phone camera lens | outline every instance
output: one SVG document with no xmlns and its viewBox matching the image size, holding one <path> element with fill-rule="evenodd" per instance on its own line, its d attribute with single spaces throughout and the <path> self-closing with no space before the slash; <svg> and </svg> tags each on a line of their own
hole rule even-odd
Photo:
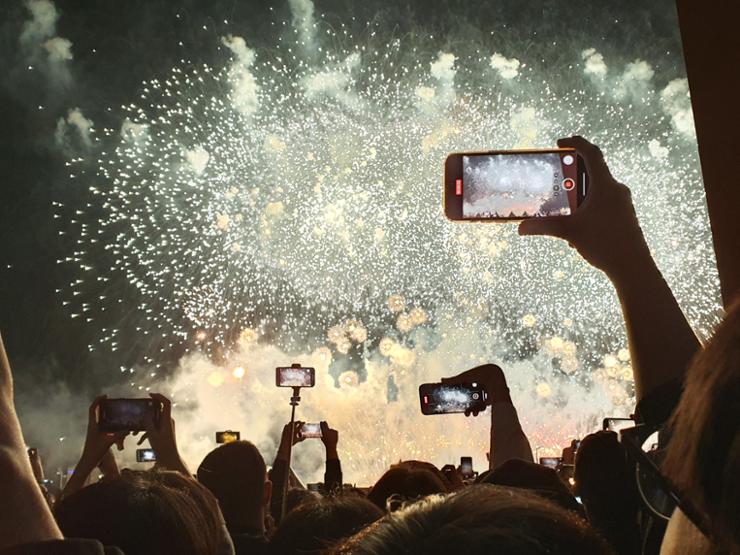
<svg viewBox="0 0 740 555">
<path fill-rule="evenodd" d="M 562 159 L 562 163 L 567 166 L 573 165 L 574 161 L 574 157 L 571 155 L 564 155 Z"/>
</svg>

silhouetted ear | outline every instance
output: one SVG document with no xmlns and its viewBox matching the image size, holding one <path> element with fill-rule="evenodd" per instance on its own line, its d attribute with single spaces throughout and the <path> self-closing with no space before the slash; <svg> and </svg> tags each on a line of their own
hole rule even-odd
<svg viewBox="0 0 740 555">
<path fill-rule="evenodd" d="M 263 493 L 263 506 L 269 509 L 271 500 L 272 492 L 272 483 L 270 480 L 266 480 L 264 484 Z"/>
</svg>

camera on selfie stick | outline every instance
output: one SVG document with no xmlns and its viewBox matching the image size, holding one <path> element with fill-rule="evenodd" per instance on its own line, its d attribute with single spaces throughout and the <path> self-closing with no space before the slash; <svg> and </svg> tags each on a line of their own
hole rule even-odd
<svg viewBox="0 0 740 555">
<path fill-rule="evenodd" d="M 315 384 L 315 369 L 312 367 L 303 367 L 298 363 L 294 363 L 289 367 L 276 367 L 276 385 L 279 387 L 288 387 L 292 388 L 292 395 L 290 399 L 291 411 L 290 427 L 291 433 L 291 437 L 288 446 L 288 473 L 285 478 L 283 486 L 281 512 L 281 519 L 285 512 L 285 502 L 288 489 L 291 464 L 292 450 L 293 441 L 295 433 L 295 412 L 300 400 L 300 389 L 303 387 L 313 387 Z"/>
</svg>

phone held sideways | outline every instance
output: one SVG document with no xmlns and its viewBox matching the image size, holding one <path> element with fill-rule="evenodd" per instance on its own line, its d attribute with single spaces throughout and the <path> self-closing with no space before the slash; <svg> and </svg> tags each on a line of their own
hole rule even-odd
<svg viewBox="0 0 740 555">
<path fill-rule="evenodd" d="M 480 411 L 485 410 L 488 396 L 486 390 L 480 385 L 475 383 L 467 384 L 426 383 L 419 386 L 419 394 L 421 410 L 423 415 L 446 414 L 463 413 L 467 411 Z"/>
<path fill-rule="evenodd" d="M 519 221 L 527 218 L 561 216 L 567 216 L 575 213 L 587 194 L 588 180 L 583 159 L 573 149 L 567 148 L 544 150 L 519 150 L 453 153 L 448 156 L 445 163 L 444 186 L 443 194 L 445 215 L 452 221 Z"/>
</svg>

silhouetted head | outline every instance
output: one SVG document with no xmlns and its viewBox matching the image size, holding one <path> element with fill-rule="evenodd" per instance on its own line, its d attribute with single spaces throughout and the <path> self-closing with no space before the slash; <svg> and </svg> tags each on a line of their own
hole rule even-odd
<svg viewBox="0 0 740 555">
<path fill-rule="evenodd" d="M 227 525 L 232 533 L 255 530 L 262 527 L 266 508 L 269 504 L 271 492 L 271 484 L 266 478 L 266 466 L 263 458 L 258 449 L 249 441 L 235 441 L 219 446 L 206 456 L 197 471 L 198 480 L 212 492 L 217 499 L 226 520 Z"/>
<path fill-rule="evenodd" d="M 393 466 L 379 479 L 368 494 L 368 499 L 381 509 L 391 511 L 396 510 L 403 502 L 413 501 L 428 495 L 438 493 L 446 493 L 450 491 L 449 483 L 437 468 L 429 463 L 422 463 L 418 461 L 406 461 Z"/>
<path fill-rule="evenodd" d="M 282 555 L 302 554 L 317 554 L 341 540 L 351 536 L 383 517 L 385 513 L 368 500 L 356 495 L 316 499 L 302 504 L 286 515 L 271 540 L 271 550 Z"/>
<path fill-rule="evenodd" d="M 74 493 L 57 504 L 55 515 L 60 528 L 65 537 L 97 539 L 105 545 L 120 547 L 127 555 L 159 555 L 165 553 L 176 553 L 184 555 L 208 555 L 222 551 L 225 534 L 216 500 L 207 489 L 194 480 L 172 471 L 125 471 L 119 477 L 99 482 Z"/>
<path fill-rule="evenodd" d="M 515 553 L 519 555 L 603 555 L 612 553 L 607 545 L 586 522 L 573 513 L 533 493 L 524 490 L 481 484 L 447 495 L 435 495 L 402 508 L 333 550 L 332 555 L 394 555 L 400 553 L 408 555 L 446 555 L 458 553 L 469 555 L 488 555 L 492 553 Z"/>
<path fill-rule="evenodd" d="M 576 455 L 574 475 L 577 491 L 585 505 L 590 519 L 635 519 L 639 504 L 634 473 L 630 471 L 624 450 L 620 444 L 616 433 L 611 431 L 600 431 L 588 435 L 584 438 Z"/>
<path fill-rule="evenodd" d="M 555 470 L 535 463 L 517 459 L 509 459 L 487 474 L 479 483 L 484 483 L 526 489 L 534 492 L 548 499 L 557 503 L 565 509 L 575 511 L 582 515 L 582 510 L 580 506 L 566 484 L 562 481 Z"/>
<path fill-rule="evenodd" d="M 313 502 L 320 498 L 319 494 L 307 489 L 299 488 L 290 488 L 286 494 L 285 503 L 285 510 L 286 514 L 304 504 Z"/>
<path fill-rule="evenodd" d="M 689 496 L 708 517 L 714 539 L 728 550 L 740 550 L 740 526 L 737 519 L 740 514 L 740 298 L 729 310 L 725 318 L 703 350 L 694 359 L 686 375 L 684 391 L 671 422 L 673 433 L 667 449 L 667 455 L 663 467 L 678 487 Z"/>
</svg>

